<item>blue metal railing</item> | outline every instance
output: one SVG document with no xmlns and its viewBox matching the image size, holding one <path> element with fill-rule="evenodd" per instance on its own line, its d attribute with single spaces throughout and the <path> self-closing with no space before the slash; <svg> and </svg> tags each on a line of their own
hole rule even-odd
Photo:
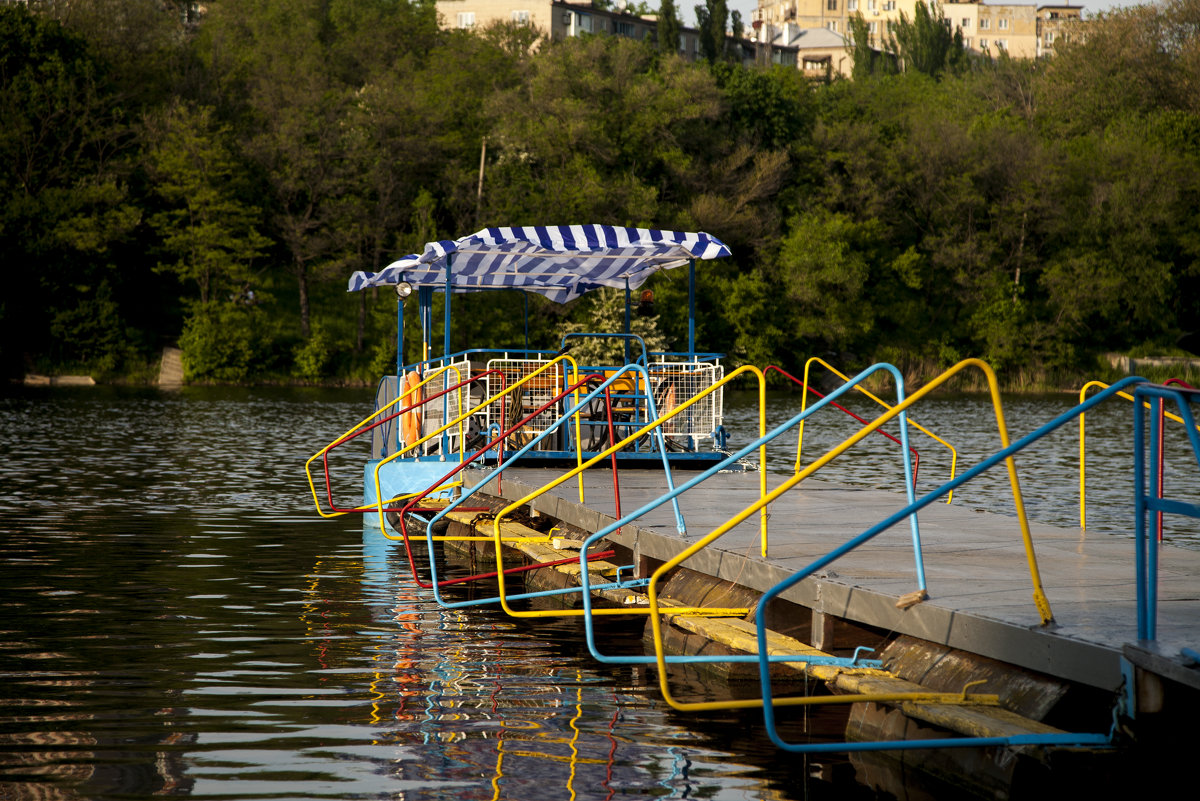
<svg viewBox="0 0 1200 801">
<path fill-rule="evenodd" d="M 904 518 L 920 510 L 987 470 L 1009 459 L 1015 454 L 1130 385 L 1144 381 L 1141 377 L 1129 377 L 1055 418 L 1030 434 L 1003 448 L 953 480 L 949 481 L 808 565 L 766 591 L 760 599 L 755 616 L 758 640 L 760 675 L 763 697 L 764 722 L 769 736 L 778 747 L 791 752 L 804 753 L 898 750 L 917 748 L 948 748 L 1032 745 L 1089 746 L 1106 745 L 1112 743 L 1113 733 L 1067 733 L 1020 735 L 1001 737 L 969 737 L 911 741 L 886 741 L 846 743 L 791 743 L 784 740 L 778 730 L 771 686 L 770 661 L 764 658 L 767 640 L 767 605 L 781 594 L 805 579 L 876 536 Z M 877 427 L 892 414 L 887 412 L 871 424 Z M 923 396 L 924 391 L 914 394 L 911 403 Z"/>
<path fill-rule="evenodd" d="M 1146 516 L 1148 512 L 1168 513 L 1200 518 L 1200 504 L 1162 498 L 1161 471 L 1150 470 L 1150 488 L 1146 489 L 1145 430 L 1145 399 L 1149 399 L 1155 419 L 1161 419 L 1164 401 L 1172 400 L 1176 403 L 1198 466 L 1200 466 L 1200 437 L 1191 408 L 1192 403 L 1200 402 L 1200 391 L 1153 385 L 1141 385 L 1134 390 L 1135 528 L 1136 546 L 1135 567 L 1137 579 L 1137 620 L 1139 640 L 1154 641 L 1157 637 L 1158 553 L 1157 543 L 1147 535 Z M 1150 437 L 1150 465 L 1161 465 L 1160 437 Z"/>
</svg>

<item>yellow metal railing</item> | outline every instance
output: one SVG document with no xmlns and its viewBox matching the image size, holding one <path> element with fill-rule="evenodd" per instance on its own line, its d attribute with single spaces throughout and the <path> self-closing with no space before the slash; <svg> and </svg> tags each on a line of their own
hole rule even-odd
<svg viewBox="0 0 1200 801">
<path fill-rule="evenodd" d="M 849 377 L 819 357 L 814 356 L 805 361 L 801 411 L 807 408 L 807 401 L 810 367 L 814 362 L 824 367 L 845 382 L 851 381 Z M 950 481 L 956 476 L 957 457 L 957 451 L 951 444 L 908 417 L 907 424 L 949 449 L 951 453 L 951 460 Z M 799 425 L 799 429 L 795 469 L 797 473 L 801 468 L 801 455 L 805 426 L 803 419 Z M 855 385 L 854 389 L 885 409 L 892 409 L 889 404 L 859 385 Z M 947 498 L 946 503 L 950 504 L 954 496 L 952 491 Z"/>
<path fill-rule="evenodd" d="M 1086 414 L 1080 414 L 1079 419 L 1079 510 L 1080 528 L 1086 530 Z M 1087 383 L 1082 387 L 1079 393 L 1079 402 L 1084 403 L 1088 390 L 1093 388 L 1108 389 L 1110 385 L 1101 381 L 1095 380 Z M 1173 413 L 1164 411 L 1163 415 L 1170 420 L 1183 424 L 1183 418 Z M 1123 391 L 1118 391 L 1117 395 L 1131 402 L 1135 400 L 1132 395 Z M 1145 408 L 1150 408 L 1150 404 L 1146 401 Z"/>
<path fill-rule="evenodd" d="M 963 369 L 975 366 L 984 373 L 988 383 L 1002 448 L 1010 445 L 995 375 L 990 366 L 978 359 L 967 359 L 955 365 L 903 401 L 895 405 L 776 488 L 656 569 L 650 578 L 647 588 L 656 662 L 659 673 L 660 687 L 667 704 L 680 711 L 703 711 L 752 708 L 762 708 L 763 698 L 725 701 L 685 703 L 674 698 L 669 687 L 665 648 L 662 633 L 661 614 L 675 614 L 675 608 L 661 609 L 658 600 L 658 584 L 667 573 L 790 490 L 876 430 L 922 399 Z M 996 696 L 969 696 L 965 690 L 961 693 L 867 693 L 832 696 L 783 698 L 774 700 L 774 704 L 781 706 L 815 705 L 837 703 L 910 701 L 920 703 L 996 704 Z M 1053 621 L 1053 616 L 1042 584 L 1014 462 L 1010 455 L 1005 460 L 1034 589 L 1034 601 L 1044 624 Z M 805 663 L 805 655 L 797 655 L 794 663 Z"/>
</svg>

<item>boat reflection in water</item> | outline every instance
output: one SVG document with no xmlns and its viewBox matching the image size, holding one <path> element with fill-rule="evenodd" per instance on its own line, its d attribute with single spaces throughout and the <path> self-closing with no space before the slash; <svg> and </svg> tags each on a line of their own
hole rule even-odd
<svg viewBox="0 0 1200 801">
<path fill-rule="evenodd" d="M 370 724 L 390 729 L 385 742 L 404 752 L 415 749 L 420 759 L 399 759 L 390 767 L 391 778 L 402 781 L 463 781 L 458 797 L 507 799 L 568 798 L 606 799 L 634 792 L 636 796 L 692 797 L 713 785 L 704 779 L 693 781 L 690 774 L 736 773 L 736 767 L 721 764 L 728 756 L 703 747 L 687 748 L 676 743 L 699 737 L 679 729 L 667 735 L 678 742 L 664 745 L 646 726 L 649 686 L 634 684 L 628 692 L 617 692 L 609 678 L 584 669 L 585 657 L 555 645 L 565 640 L 563 629 L 544 630 L 536 641 L 509 638 L 519 627 L 497 615 L 440 608 L 430 593 L 407 582 L 407 569 L 369 527 L 364 538 L 363 586 L 392 589 L 393 607 L 377 610 L 378 622 L 396 627 L 386 644 L 377 644 L 378 660 L 389 666 L 374 673 Z"/>
</svg>

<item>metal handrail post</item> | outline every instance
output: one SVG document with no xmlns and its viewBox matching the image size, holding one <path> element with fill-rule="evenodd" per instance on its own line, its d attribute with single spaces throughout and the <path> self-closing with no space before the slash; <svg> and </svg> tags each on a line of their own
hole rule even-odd
<svg viewBox="0 0 1200 801">
<path fill-rule="evenodd" d="M 1161 487 L 1156 480 L 1157 476 L 1154 468 L 1156 455 L 1156 438 L 1151 437 L 1151 487 L 1148 495 L 1145 487 L 1144 430 L 1144 410 L 1149 404 L 1142 402 L 1142 398 L 1152 398 L 1151 412 L 1162 413 L 1161 404 L 1166 399 L 1174 400 L 1178 408 L 1181 421 L 1185 424 L 1193 455 L 1200 467 L 1200 440 L 1190 402 L 1181 390 L 1173 390 L 1164 386 L 1142 385 L 1135 390 L 1134 440 L 1135 444 L 1135 570 L 1137 574 L 1138 602 L 1138 636 L 1140 640 L 1155 640 L 1157 636 L 1157 607 L 1159 550 L 1161 543 L 1151 541 L 1146 532 L 1146 511 L 1169 512 L 1200 518 L 1200 505 L 1165 499 L 1157 497 Z"/>
</svg>

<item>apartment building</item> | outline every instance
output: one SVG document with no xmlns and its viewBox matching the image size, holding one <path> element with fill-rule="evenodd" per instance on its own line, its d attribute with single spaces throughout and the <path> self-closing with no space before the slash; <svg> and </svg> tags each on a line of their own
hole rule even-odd
<svg viewBox="0 0 1200 801">
<path fill-rule="evenodd" d="M 842 34 L 827 27 L 802 28 L 797 23 L 789 22 L 778 25 L 754 21 L 757 41 L 765 44 L 767 53 L 787 53 L 790 62 L 772 58 L 773 63 L 788 63 L 800 69 L 809 77 L 816 78 L 849 77 L 852 71 L 853 59 L 849 51 L 847 38 Z"/>
<path fill-rule="evenodd" d="M 1080 19 L 1081 7 L 1068 5 L 1040 6 L 1021 4 L 986 3 L 976 0 L 972 2 L 933 2 L 941 10 L 952 29 L 961 30 L 967 50 L 995 57 L 1002 51 L 1015 58 L 1034 58 L 1053 55 L 1053 44 L 1064 36 L 1071 22 Z M 845 35 L 849 34 L 849 19 L 856 14 L 862 15 L 874 46 L 882 47 L 902 14 L 913 20 L 917 0 L 761 0 L 752 18 L 756 27 L 770 26 L 773 31 L 785 25 L 795 25 L 803 29 L 822 28 Z"/>
<path fill-rule="evenodd" d="M 620 10 L 604 10 L 593 7 L 588 1 L 546 0 L 436 0 L 441 26 L 448 28 L 472 29 L 498 22 L 510 22 L 534 27 L 554 40 L 593 34 L 624 36 L 636 40 L 657 39 L 657 18 L 653 16 L 639 16 Z M 726 48 L 748 66 L 773 64 L 801 68 L 801 57 L 796 47 L 781 41 L 772 45 L 756 38 L 728 36 Z M 684 26 L 679 34 L 678 53 L 687 60 L 696 60 L 701 57 L 699 31 Z M 823 41 L 812 47 L 806 72 L 815 76 L 829 74 L 832 61 L 827 57 L 828 42 Z M 841 46 L 844 55 L 844 42 Z"/>
<path fill-rule="evenodd" d="M 593 8 L 589 2 L 572 3 L 561 0 L 437 0 L 437 9 L 443 26 L 448 28 L 469 29 L 486 26 L 495 22 L 510 22 L 532 26 L 555 40 L 589 34 L 619 35 L 638 40 L 657 38 L 657 20 L 654 16 L 644 17 L 617 10 L 610 11 Z M 686 58 L 694 59 L 699 57 L 699 36 L 696 30 L 684 27 L 680 32 L 679 52 Z"/>
<path fill-rule="evenodd" d="M 1071 30 L 1081 18 L 1081 6 L 1066 6 L 1041 6 L 1037 8 L 1038 27 L 1038 56 L 1043 57 L 1053 55 L 1056 46 L 1070 36 Z"/>
<path fill-rule="evenodd" d="M 802 29 L 822 28 L 846 36 L 849 32 L 849 18 L 855 14 L 861 14 L 873 36 L 881 36 L 888 31 L 888 23 L 899 19 L 900 13 L 906 14 L 910 19 L 914 16 L 916 0 L 759 0 L 759 5 L 751 17 L 756 26 L 769 25 L 775 29 L 790 24 Z"/>
</svg>

